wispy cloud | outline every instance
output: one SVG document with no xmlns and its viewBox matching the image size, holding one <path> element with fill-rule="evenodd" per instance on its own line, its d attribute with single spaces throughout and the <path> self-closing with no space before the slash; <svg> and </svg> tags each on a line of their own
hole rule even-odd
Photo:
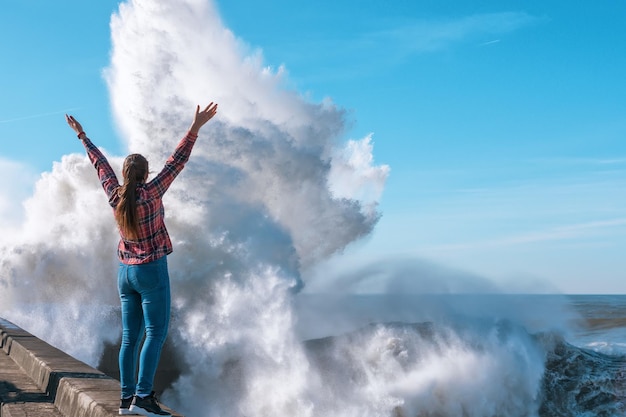
<svg viewBox="0 0 626 417">
<path fill-rule="evenodd" d="M 535 159 L 531 162 L 554 165 L 578 165 L 597 166 L 620 165 L 626 164 L 626 156 L 621 157 L 592 158 L 586 157 L 564 157 L 542 158 Z"/>
<path fill-rule="evenodd" d="M 382 46 L 389 48 L 399 48 L 408 53 L 415 53 L 428 52 L 443 49 L 457 43 L 487 36 L 492 38 L 481 45 L 501 42 L 500 38 L 494 41 L 493 36 L 509 33 L 542 21 L 544 19 L 522 12 L 505 12 L 502 13 L 478 14 L 455 19 L 423 20 L 415 20 L 411 24 L 391 29 L 365 34 L 360 40 L 366 44 Z"/>
<path fill-rule="evenodd" d="M 626 226 L 626 218 L 613 218 L 615 219 L 602 220 L 573 224 L 556 226 L 551 228 L 516 234 L 486 240 L 454 244 L 434 246 L 427 248 L 432 251 L 447 251 L 490 248 L 497 247 L 521 245 L 542 242 L 567 240 L 598 236 L 608 231 L 612 231 L 617 227 L 621 227 Z"/>
<path fill-rule="evenodd" d="M 398 20 L 386 21 L 385 26 L 366 32 L 358 32 L 347 38 L 319 38 L 308 40 L 288 40 L 281 45 L 283 56 L 290 50 L 289 62 L 323 61 L 325 65 L 316 72 L 315 78 L 347 79 L 360 76 L 369 71 L 374 71 L 380 67 L 393 66 L 416 55 L 436 52 L 464 43 L 489 45 L 500 42 L 505 35 L 541 22 L 546 19 L 523 12 L 504 12 L 502 13 L 476 14 L 462 17 L 452 18 Z M 304 49 L 307 53 L 301 54 Z"/>
<path fill-rule="evenodd" d="M 45 117 L 55 115 L 62 114 L 79 109 L 75 107 L 73 108 L 69 108 L 50 112 L 34 114 L 30 115 L 22 116 L 6 119 L 0 119 L 0 123 L 8 123 L 20 121 L 33 119 Z"/>
<path fill-rule="evenodd" d="M 494 44 L 502 42 L 501 41 L 500 39 L 496 39 L 494 40 L 493 40 L 485 42 L 479 44 L 479 46 L 485 46 Z"/>
</svg>

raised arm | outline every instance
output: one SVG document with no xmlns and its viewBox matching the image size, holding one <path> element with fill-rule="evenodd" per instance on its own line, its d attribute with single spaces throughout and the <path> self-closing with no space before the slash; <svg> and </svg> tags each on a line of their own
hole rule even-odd
<svg viewBox="0 0 626 417">
<path fill-rule="evenodd" d="M 74 130 L 86 149 L 87 154 L 91 162 L 95 168 L 102 186 L 108 198 L 111 205 L 114 206 L 117 198 L 117 190 L 119 187 L 119 183 L 115 173 L 106 158 L 102 153 L 90 140 L 86 135 L 80 123 L 72 116 L 66 114 L 66 120 L 69 126 Z"/>
<path fill-rule="evenodd" d="M 195 116 L 189 129 L 189 132 L 195 135 L 198 135 L 200 128 L 210 120 L 216 114 L 218 105 L 212 101 L 204 110 L 200 110 L 200 106 L 197 105 Z"/>
<path fill-rule="evenodd" d="M 65 114 L 66 121 L 71 128 L 75 131 L 79 139 L 83 139 L 82 138 L 85 134 L 81 125 L 73 116 Z"/>
<path fill-rule="evenodd" d="M 167 191 L 173 181 L 183 169 L 190 156 L 192 150 L 197 139 L 200 128 L 216 115 L 217 109 L 217 103 L 211 102 L 207 107 L 201 110 L 199 105 L 197 106 L 193 120 L 187 133 L 180 141 L 172 154 L 167 160 L 162 170 L 156 176 L 153 180 L 148 183 L 148 187 L 149 191 L 161 196 Z"/>
</svg>

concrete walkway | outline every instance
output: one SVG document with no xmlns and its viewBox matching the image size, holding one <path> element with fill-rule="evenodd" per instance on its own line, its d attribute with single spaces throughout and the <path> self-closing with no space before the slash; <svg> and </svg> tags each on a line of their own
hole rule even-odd
<svg viewBox="0 0 626 417">
<path fill-rule="evenodd" d="M 120 388 L 118 381 L 57 349 L 8 321 L 0 318 L 0 395 L 0 417 L 110 417 L 118 415 Z M 175 416 L 183 417 L 166 408 Z"/>
</svg>

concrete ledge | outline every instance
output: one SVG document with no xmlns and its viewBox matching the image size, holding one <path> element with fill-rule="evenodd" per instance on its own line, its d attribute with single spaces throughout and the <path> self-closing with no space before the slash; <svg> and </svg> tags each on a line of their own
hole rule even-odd
<svg viewBox="0 0 626 417">
<path fill-rule="evenodd" d="M 9 351 L 9 355 L 27 374 L 40 388 L 51 395 L 54 395 L 60 378 L 67 374 L 73 375 L 78 374 L 88 377 L 106 377 L 103 373 L 55 348 L 43 341 L 31 335 L 10 338 Z"/>
<path fill-rule="evenodd" d="M 45 406 L 58 409 L 65 417 L 110 417 L 118 415 L 120 388 L 119 381 L 112 378 L 50 345 L 8 321 L 0 318 L 0 347 L 24 372 L 40 390 L 47 394 L 51 400 L 51 404 Z M 3 404 L 0 416 L 5 417 L 30 416 L 39 414 L 29 413 L 27 405 L 22 404 L 21 408 L 14 404 Z M 182 417 L 171 410 L 167 409 L 174 415 Z"/>
<path fill-rule="evenodd" d="M 1 410 L 0 416 L 5 417 L 49 417 L 62 416 L 53 404 L 45 403 L 12 403 L 10 404 L 3 404 Z"/>
<path fill-rule="evenodd" d="M 107 417 L 118 414 L 120 390 L 119 382 L 111 378 L 89 378 L 63 377 L 60 380 L 54 403 L 59 410 L 66 416 L 85 417 Z"/>
<path fill-rule="evenodd" d="M 54 405 L 51 398 L 36 385 L 33 381 L 4 351 L 0 350 L 0 417 L 64 417 L 58 409 Z"/>
</svg>

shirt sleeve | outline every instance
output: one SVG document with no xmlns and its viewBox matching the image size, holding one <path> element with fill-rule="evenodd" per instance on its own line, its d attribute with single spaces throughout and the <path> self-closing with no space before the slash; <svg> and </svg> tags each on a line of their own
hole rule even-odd
<svg viewBox="0 0 626 417">
<path fill-rule="evenodd" d="M 188 132 L 185 137 L 182 138 L 172 155 L 167 160 L 163 168 L 155 178 L 146 185 L 150 193 L 155 193 L 158 197 L 162 197 L 178 174 L 181 172 L 189 158 L 198 135 Z"/>
<path fill-rule="evenodd" d="M 91 142 L 89 138 L 85 137 L 82 141 L 85 147 L 88 156 L 96 171 L 101 184 L 109 200 L 109 204 L 113 207 L 115 207 L 118 197 L 117 192 L 120 186 L 117 178 L 107 159 L 97 147 Z"/>
</svg>

